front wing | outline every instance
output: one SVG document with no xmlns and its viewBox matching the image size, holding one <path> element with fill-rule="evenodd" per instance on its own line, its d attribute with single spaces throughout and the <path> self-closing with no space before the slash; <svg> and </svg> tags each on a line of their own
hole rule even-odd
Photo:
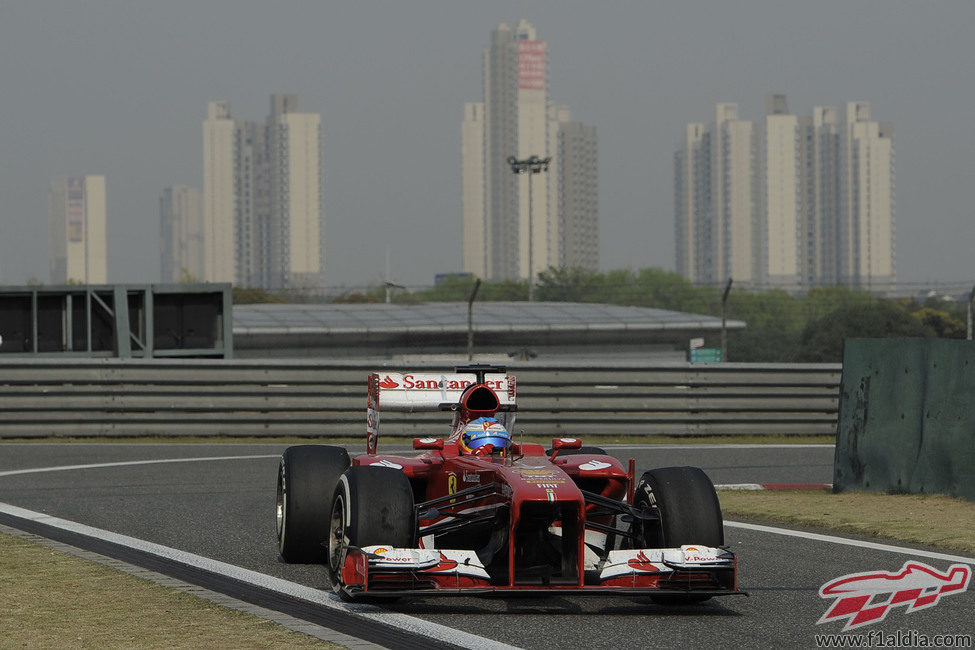
<svg viewBox="0 0 975 650">
<path fill-rule="evenodd" d="M 573 584 L 499 584 L 492 580 L 474 551 L 447 549 L 413 549 L 371 546 L 349 549 L 342 571 L 341 589 L 348 595 L 428 595 L 544 592 L 643 595 L 719 596 L 745 593 L 738 590 L 736 556 L 727 550 L 701 546 L 686 546 L 668 549 L 635 549 L 610 551 L 605 559 Z"/>
</svg>

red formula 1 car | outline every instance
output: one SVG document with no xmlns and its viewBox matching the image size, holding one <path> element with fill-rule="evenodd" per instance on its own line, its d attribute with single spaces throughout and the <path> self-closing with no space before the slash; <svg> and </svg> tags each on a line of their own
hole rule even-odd
<svg viewBox="0 0 975 650">
<path fill-rule="evenodd" d="M 382 596 L 540 592 L 648 595 L 656 602 L 679 603 L 699 602 L 713 596 L 738 593 L 735 555 L 723 546 L 723 524 L 718 500 L 710 479 L 697 467 L 672 467 L 649 470 L 637 480 L 632 459 L 628 468 L 599 448 L 582 446 L 579 439 L 556 438 L 548 452 L 541 444 L 515 442 L 509 438 L 516 408 L 516 379 L 500 367 L 476 365 L 457 368 L 453 374 L 373 374 L 368 378 L 367 454 L 351 458 L 342 447 L 323 445 L 292 446 L 283 453 L 278 476 L 276 520 L 280 554 L 287 562 L 320 562 L 326 565 L 334 590 L 345 599 Z M 454 413 L 448 436 L 415 438 L 416 457 L 377 454 L 380 410 L 411 411 L 436 409 Z"/>
</svg>

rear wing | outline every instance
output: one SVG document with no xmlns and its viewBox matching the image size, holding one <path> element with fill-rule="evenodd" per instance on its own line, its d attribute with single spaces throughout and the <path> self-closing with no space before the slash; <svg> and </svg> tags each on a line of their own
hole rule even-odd
<svg viewBox="0 0 975 650">
<path fill-rule="evenodd" d="M 500 405 L 498 410 L 504 412 L 515 412 L 517 382 L 515 376 L 507 374 L 504 367 L 474 365 L 455 368 L 455 373 L 400 373 L 386 372 L 369 374 L 368 381 L 367 421 L 367 453 L 375 454 L 378 442 L 380 411 L 414 412 L 443 410 L 448 411 L 457 409 L 464 391 L 470 386 L 481 383 L 492 389 L 497 396 Z"/>
</svg>

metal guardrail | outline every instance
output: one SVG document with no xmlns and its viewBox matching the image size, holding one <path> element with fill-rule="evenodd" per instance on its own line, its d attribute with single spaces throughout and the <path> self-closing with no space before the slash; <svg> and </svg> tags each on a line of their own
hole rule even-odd
<svg viewBox="0 0 975 650">
<path fill-rule="evenodd" d="M 409 363 L 315 360 L 162 360 L 78 359 L 4 359 L 0 361 L 0 438 L 56 436 L 234 435 L 253 436 L 365 436 L 366 376 L 375 371 L 450 372 L 452 367 L 443 363 Z M 508 371 L 518 376 L 519 413 L 515 429 L 531 435 L 577 435 L 831 434 L 836 431 L 841 364 L 689 364 L 527 362 L 508 364 Z M 383 413 L 381 429 L 384 438 L 446 434 L 449 416 L 438 413 Z"/>
</svg>

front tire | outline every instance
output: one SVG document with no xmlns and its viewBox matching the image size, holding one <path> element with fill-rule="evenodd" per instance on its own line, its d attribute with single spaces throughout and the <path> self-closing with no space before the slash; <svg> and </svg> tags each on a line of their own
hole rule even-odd
<svg viewBox="0 0 975 650">
<path fill-rule="evenodd" d="M 355 466 L 350 468 L 337 480 L 329 520 L 328 543 L 328 572 L 334 591 L 344 598 L 348 595 L 341 589 L 341 573 L 349 549 L 377 545 L 385 545 L 398 548 L 412 548 L 416 546 L 416 527 L 413 492 L 410 483 L 402 471 L 392 468 L 369 466 Z"/>
<path fill-rule="evenodd" d="M 699 545 L 717 547 L 724 545 L 723 520 L 717 495 L 711 481 L 701 469 L 694 467 L 671 467 L 652 470 L 643 474 L 636 488 L 634 502 L 635 508 L 657 512 L 660 521 L 639 522 L 639 530 L 645 548 L 675 548 L 684 545 Z M 711 597 L 690 594 L 650 596 L 653 602 L 662 605 L 683 605 L 700 603 Z"/>
<path fill-rule="evenodd" d="M 350 459 L 347 451 L 340 447 L 324 445 L 299 445 L 287 448 L 282 455 L 279 465 L 277 485 L 276 530 L 280 555 L 286 562 L 301 563 L 323 562 L 325 558 L 324 543 L 328 536 L 331 497 L 338 478 L 350 466 Z"/>
</svg>

